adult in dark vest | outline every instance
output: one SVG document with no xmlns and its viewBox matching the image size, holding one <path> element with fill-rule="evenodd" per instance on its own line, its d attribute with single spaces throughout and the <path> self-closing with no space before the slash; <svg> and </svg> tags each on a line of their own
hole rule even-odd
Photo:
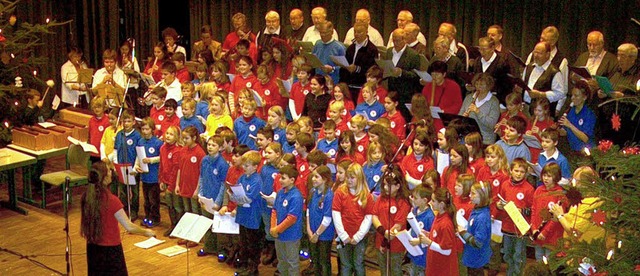
<svg viewBox="0 0 640 276">
<path fill-rule="evenodd" d="M 618 63 L 616 56 L 612 53 L 605 50 L 604 47 L 604 37 L 602 33 L 598 31 L 591 31 L 587 37 L 587 45 L 588 51 L 581 54 L 573 65 L 577 67 L 586 67 L 590 74 L 611 78 L 617 69 Z"/>
<path fill-rule="evenodd" d="M 488 37 L 483 37 L 479 39 L 479 49 L 481 56 L 479 60 L 474 67 L 474 73 L 485 73 L 491 76 L 495 81 L 495 85 L 492 92 L 494 92 L 500 103 L 506 107 L 505 98 L 513 90 L 513 85 L 508 76 L 510 72 L 510 67 L 507 59 L 496 51 L 495 45 L 495 41 Z"/>
<path fill-rule="evenodd" d="M 546 97 L 551 104 L 551 113 L 555 116 L 554 112 L 558 104 L 566 99 L 566 91 L 565 82 L 559 69 L 553 64 L 550 57 L 551 51 L 551 45 L 545 42 L 540 42 L 536 44 L 532 53 L 533 58 L 533 62 L 528 64 L 523 73 L 522 78 L 524 82 L 532 91 L 525 91 L 523 99 L 525 103 L 530 104 L 533 99 Z"/>
<path fill-rule="evenodd" d="M 395 67 L 393 73 L 388 79 L 388 90 L 397 92 L 399 96 L 399 104 L 398 109 L 404 117 L 406 121 L 411 121 L 411 115 L 405 105 L 406 103 L 410 103 L 413 95 L 421 90 L 420 79 L 415 72 L 412 71 L 415 69 L 419 69 L 420 64 L 420 60 L 417 52 L 407 46 L 406 39 L 406 33 L 404 29 L 397 29 L 393 31 L 394 46 L 387 51 L 383 59 L 391 60 Z"/>
</svg>

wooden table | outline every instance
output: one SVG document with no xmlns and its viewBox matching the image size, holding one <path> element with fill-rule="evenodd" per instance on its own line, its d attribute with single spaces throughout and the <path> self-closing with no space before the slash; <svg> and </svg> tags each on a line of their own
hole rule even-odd
<svg viewBox="0 0 640 276">
<path fill-rule="evenodd" d="M 17 205 L 17 198 L 15 178 L 15 169 L 22 168 L 24 174 L 26 174 L 25 168 L 36 163 L 37 162 L 36 158 L 9 148 L 0 148 L 0 172 L 6 172 L 8 179 L 8 186 L 9 200 L 8 202 L 2 201 L 0 204 L 4 207 L 15 211 L 24 215 L 26 215 L 27 211 Z M 23 183 L 23 187 L 31 184 L 29 183 Z"/>
<path fill-rule="evenodd" d="M 20 152 L 24 153 L 33 157 L 36 159 L 36 163 L 40 163 L 40 166 L 44 166 L 44 162 L 48 159 L 64 155 L 68 152 L 68 147 L 53 149 L 37 151 L 13 144 L 9 144 L 7 147 Z M 37 202 L 33 200 L 31 178 L 26 176 L 23 179 L 23 192 L 22 197 L 17 197 L 20 201 L 44 208 L 43 202 Z M 36 168 L 38 164 L 33 164 L 30 169 L 33 174 L 37 172 Z M 47 195 L 43 192 L 42 196 L 44 197 Z"/>
</svg>

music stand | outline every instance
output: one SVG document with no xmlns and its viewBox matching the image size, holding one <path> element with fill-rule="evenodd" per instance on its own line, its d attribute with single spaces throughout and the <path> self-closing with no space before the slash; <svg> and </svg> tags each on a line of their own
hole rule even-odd
<svg viewBox="0 0 640 276">
<path fill-rule="evenodd" d="M 440 118 L 445 126 L 449 126 L 451 122 L 454 122 L 456 127 L 455 128 L 459 136 L 463 137 L 470 133 L 475 132 L 480 133 L 480 129 L 476 120 L 473 118 L 462 116 L 456 114 L 452 114 L 440 112 L 439 113 Z"/>
<path fill-rule="evenodd" d="M 104 99 L 109 103 L 110 107 L 119 107 L 123 105 L 124 89 L 119 87 L 114 86 L 109 84 L 102 84 L 97 85 L 90 90 L 97 91 L 97 95 L 98 95 Z"/>
</svg>

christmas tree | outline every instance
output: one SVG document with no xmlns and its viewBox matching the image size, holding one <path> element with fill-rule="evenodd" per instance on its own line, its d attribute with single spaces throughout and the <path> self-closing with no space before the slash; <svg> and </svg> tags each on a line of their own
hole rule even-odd
<svg viewBox="0 0 640 276">
<path fill-rule="evenodd" d="M 602 205 L 590 211 L 590 219 L 592 224 L 601 226 L 604 230 L 604 237 L 593 240 L 589 242 L 579 239 L 582 233 L 575 231 L 568 239 L 563 248 L 556 252 L 555 258 L 550 258 L 549 263 L 551 269 L 572 275 L 640 275 L 640 194 L 638 189 L 640 181 L 640 146 L 634 145 L 622 149 L 608 141 L 600 141 L 598 147 L 588 151 L 588 157 L 599 177 L 578 183 L 577 194 L 575 188 L 569 189 L 568 196 L 574 203 L 579 202 L 584 194 L 596 196 L 601 200 Z M 587 208 L 579 205 L 578 208 Z"/>
<path fill-rule="evenodd" d="M 55 34 L 52 29 L 70 22 L 59 22 L 47 19 L 45 24 L 32 24 L 28 22 L 21 22 L 20 18 L 15 14 L 16 7 L 19 1 L 0 0 L 0 111 L 0 146 L 4 146 L 11 141 L 11 134 L 10 130 L 16 123 L 18 111 L 25 106 L 24 95 L 27 89 L 35 89 L 42 92 L 45 83 L 38 74 L 40 66 L 47 64 L 47 58 L 35 55 L 34 50 L 43 45 L 41 38 L 47 35 Z M 45 113 L 51 113 L 50 106 L 43 106 Z M 55 94 L 51 90 L 49 95 Z M 46 97 L 50 99 L 51 95 Z"/>
</svg>

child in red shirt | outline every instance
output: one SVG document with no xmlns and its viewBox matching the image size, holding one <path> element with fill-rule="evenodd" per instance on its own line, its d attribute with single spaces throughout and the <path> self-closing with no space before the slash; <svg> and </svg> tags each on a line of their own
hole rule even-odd
<svg viewBox="0 0 640 276">
<path fill-rule="evenodd" d="M 506 127 L 508 119 L 517 116 L 523 119 L 527 122 L 529 117 L 523 111 L 524 105 L 522 95 L 521 93 L 512 93 L 507 95 L 505 99 L 507 106 L 506 105 L 507 110 L 501 113 L 499 120 L 495 127 L 495 134 L 496 132 L 500 138 L 504 135 L 504 130 Z M 530 128 L 527 123 L 527 129 Z"/>
<path fill-rule="evenodd" d="M 418 132 L 413 140 L 411 153 L 403 158 L 400 167 L 404 173 L 406 179 L 411 191 L 414 187 L 422 183 L 422 178 L 427 171 L 435 168 L 433 159 L 430 154 L 431 152 L 431 143 L 427 134 L 423 132 Z"/>
<path fill-rule="evenodd" d="M 564 194 L 562 187 L 558 185 L 558 181 L 562 178 L 560 166 L 554 162 L 550 162 L 542 169 L 541 176 L 544 185 L 539 186 L 534 193 L 531 220 L 532 238 L 534 239 L 536 260 L 541 261 L 545 255 L 549 259 L 551 251 L 557 246 L 558 239 L 562 237 L 564 230 L 562 226 L 550 212 L 551 207 L 557 204 L 564 205 L 568 202 L 567 198 Z"/>
<path fill-rule="evenodd" d="M 383 103 L 386 111 L 382 116 L 384 118 L 388 118 L 390 121 L 390 128 L 391 132 L 397 136 L 400 141 L 404 140 L 406 136 L 406 122 L 404 118 L 401 113 L 397 111 L 397 107 L 399 103 L 399 97 L 396 91 L 392 91 L 383 99 Z"/>
<path fill-rule="evenodd" d="M 89 134 L 89 143 L 93 145 L 98 149 L 98 153 L 91 153 L 91 159 L 96 161 L 100 161 L 100 156 L 101 148 L 100 143 L 105 129 L 110 126 L 109 120 L 108 116 L 105 116 L 105 100 L 99 97 L 97 97 L 92 100 L 90 106 L 95 115 L 90 118 L 88 126 Z"/>
<path fill-rule="evenodd" d="M 357 152 L 364 156 L 366 153 L 366 149 L 369 143 L 369 139 L 368 134 L 364 131 L 368 123 L 367 119 L 361 114 L 357 114 L 351 118 L 349 126 L 350 130 L 353 132 L 355 139 L 356 143 L 355 147 Z"/>
<path fill-rule="evenodd" d="M 310 83 L 309 79 L 314 69 L 308 64 L 303 64 L 300 68 L 297 73 L 298 82 L 296 82 L 292 85 L 290 93 L 289 105 L 289 109 L 291 113 L 292 117 L 294 121 L 298 119 L 301 115 L 303 110 L 304 102 L 306 96 L 311 90 Z"/>
<path fill-rule="evenodd" d="M 352 131 L 348 130 L 341 133 L 339 140 L 339 145 L 338 152 L 336 156 L 336 162 L 340 162 L 343 160 L 348 160 L 362 165 L 367 161 L 362 154 L 356 151 L 356 143 L 354 135 Z"/>
<path fill-rule="evenodd" d="M 428 238 L 423 232 L 420 236 L 421 243 L 427 245 L 429 250 L 427 257 L 427 263 L 425 273 L 426 276 L 435 275 L 459 275 L 458 258 L 454 243 L 459 240 L 456 236 L 456 226 L 454 217 L 455 215 L 455 209 L 452 203 L 452 195 L 444 188 L 437 188 L 432 195 L 431 207 L 437 215 L 433 223 Z"/>
<path fill-rule="evenodd" d="M 176 186 L 175 191 L 182 201 L 182 205 L 183 209 L 177 209 L 178 217 L 182 217 L 183 214 L 187 212 L 198 214 L 200 213 L 200 207 L 197 196 L 198 190 L 201 164 L 202 158 L 206 155 L 201 146 L 198 130 L 195 127 L 191 126 L 182 131 L 182 137 L 184 147 L 181 152 L 178 167 L 176 179 Z M 182 239 L 178 244 L 184 244 L 190 247 L 197 245 Z"/>
<path fill-rule="evenodd" d="M 477 132 L 467 134 L 464 138 L 464 144 L 467 148 L 469 153 L 469 166 L 473 174 L 477 175 L 481 167 L 485 166 L 485 162 L 483 148 L 483 140 L 481 134 Z"/>
<path fill-rule="evenodd" d="M 155 123 L 156 130 L 159 130 L 161 126 L 161 122 L 165 120 L 166 114 L 164 108 L 165 101 L 167 90 L 163 87 L 157 86 L 152 89 L 149 96 L 148 95 L 149 100 L 152 104 L 149 117 L 153 119 Z"/>
<path fill-rule="evenodd" d="M 176 115 L 177 103 L 176 99 L 167 99 L 164 105 L 165 116 L 164 119 L 160 121 L 160 128 L 155 131 L 157 137 L 162 138 L 164 133 L 168 128 L 169 126 L 173 126 L 180 127 L 180 118 Z M 157 127 L 159 125 L 156 125 L 156 129 Z"/>
<path fill-rule="evenodd" d="M 529 121 L 528 119 L 527 129 L 525 133 L 527 135 L 534 136 L 541 143 L 541 133 L 547 128 L 551 127 L 555 125 L 554 119 L 550 116 L 550 104 L 548 98 L 536 98 L 532 103 L 533 112 L 533 116 Z M 531 163 L 538 163 L 538 158 L 543 149 L 539 148 L 529 147 L 531 154 Z"/>
<path fill-rule="evenodd" d="M 165 202 L 167 206 L 171 224 L 169 228 L 164 234 L 165 237 L 170 235 L 173 229 L 177 224 L 179 220 L 177 210 L 181 204 L 179 196 L 175 192 L 176 179 L 178 167 L 179 153 L 183 148 L 176 142 L 181 140 L 181 134 L 179 128 L 171 125 L 164 134 L 164 143 L 160 149 L 160 162 L 158 172 L 158 179 L 161 190 L 165 191 Z"/>
<path fill-rule="evenodd" d="M 449 153 L 450 161 L 449 166 L 445 167 L 441 176 L 441 183 L 444 187 L 448 189 L 451 194 L 455 194 L 455 190 L 456 180 L 458 175 L 465 174 L 473 174 L 469 166 L 469 154 L 467 149 L 465 145 L 461 144 L 457 144 L 450 148 Z"/>
</svg>

